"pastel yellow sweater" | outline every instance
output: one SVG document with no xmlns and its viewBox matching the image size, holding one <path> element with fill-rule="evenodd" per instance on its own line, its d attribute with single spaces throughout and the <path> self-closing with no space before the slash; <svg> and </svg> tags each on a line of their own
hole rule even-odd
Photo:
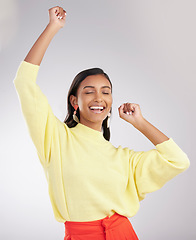
<svg viewBox="0 0 196 240">
<path fill-rule="evenodd" d="M 105 140 L 102 133 L 87 127 L 79 123 L 76 127 L 70 128 L 56 117 L 54 115 L 48 103 L 47 99 L 40 89 L 36 82 L 39 66 L 28 63 L 23 61 L 18 70 L 14 83 L 16 89 L 21 103 L 22 111 L 26 121 L 31 138 L 36 148 L 39 159 L 44 169 L 48 184 L 51 202 L 56 220 L 60 222 L 71 221 L 91 221 L 100 219 L 111 215 L 116 212 L 127 217 L 131 217 L 135 215 L 139 208 L 139 202 L 144 199 L 146 194 L 159 189 L 169 180 L 189 167 L 190 162 L 187 156 L 171 138 L 163 143 L 156 145 L 156 148 L 146 152 L 142 151 L 136 152 L 127 148 L 115 147 L 109 142 Z"/>
</svg>

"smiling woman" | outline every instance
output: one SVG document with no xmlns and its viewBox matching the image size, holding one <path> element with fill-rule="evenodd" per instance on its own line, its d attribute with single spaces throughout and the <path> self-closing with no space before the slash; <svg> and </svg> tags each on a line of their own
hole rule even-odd
<svg viewBox="0 0 196 240">
<path fill-rule="evenodd" d="M 50 42 L 55 35 L 65 24 L 66 11 L 59 7 L 55 7 L 49 10 L 50 22 L 20 65 L 14 82 L 21 104 L 22 109 L 29 131 L 30 135 L 37 150 L 38 156 L 46 174 L 48 183 L 51 202 L 56 220 L 65 224 L 65 240 L 93 240 L 124 240 L 128 239 L 139 240 L 128 218 L 136 214 L 140 205 L 140 201 L 144 199 L 146 194 L 157 190 L 174 177 L 188 168 L 190 163 L 187 156 L 173 140 L 169 138 L 146 120 L 142 115 L 139 105 L 134 103 L 123 103 L 119 108 L 119 117 L 128 122 L 143 134 L 156 146 L 154 150 L 137 152 L 128 148 L 114 147 L 110 142 L 110 135 L 108 122 L 112 106 L 112 84 L 108 76 L 103 70 L 98 68 L 88 69 L 81 72 L 74 78 L 68 93 L 68 115 L 63 123 L 54 115 L 46 97 L 42 92 L 36 82 L 39 66 Z"/>
<path fill-rule="evenodd" d="M 109 118 L 111 113 L 112 97 L 112 84 L 109 77 L 102 69 L 98 68 L 91 68 L 93 69 L 88 69 L 81 72 L 77 74 L 72 83 L 70 87 L 67 99 L 68 107 L 67 105 L 68 111 L 66 118 L 64 122 L 70 127 L 75 127 L 77 124 L 73 117 L 74 111 L 74 105 L 78 107 L 75 114 L 81 123 L 94 129 L 99 131 L 103 130 L 103 134 L 106 140 L 110 140 L 110 132 L 108 124 Z M 98 117 L 98 113 L 101 113 Z"/>
</svg>

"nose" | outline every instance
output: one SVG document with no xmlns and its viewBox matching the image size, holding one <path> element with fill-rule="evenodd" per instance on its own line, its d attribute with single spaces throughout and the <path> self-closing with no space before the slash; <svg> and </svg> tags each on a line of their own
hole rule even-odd
<svg viewBox="0 0 196 240">
<path fill-rule="evenodd" d="M 102 94 L 100 92 L 96 92 L 94 101 L 97 102 L 102 102 L 103 101 Z"/>
</svg>

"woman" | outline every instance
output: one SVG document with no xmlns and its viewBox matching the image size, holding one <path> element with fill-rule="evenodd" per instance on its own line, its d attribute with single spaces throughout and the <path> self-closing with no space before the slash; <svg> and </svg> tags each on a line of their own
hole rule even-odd
<svg viewBox="0 0 196 240">
<path fill-rule="evenodd" d="M 83 239 L 112 240 L 127 239 L 134 240 L 138 238 L 128 218 L 134 216 L 139 208 L 139 202 L 145 198 L 145 194 L 159 189 L 168 181 L 188 168 L 190 163 L 186 155 L 171 138 L 169 138 L 146 120 L 142 115 L 139 104 L 125 103 L 119 107 L 119 116 L 141 132 L 155 145 L 156 149 L 144 152 L 138 152 L 122 147 L 115 148 L 110 142 L 109 120 L 112 106 L 112 85 L 108 75 L 98 68 L 89 69 L 81 72 L 75 78 L 70 88 L 68 96 L 68 113 L 64 123 L 57 119 L 54 115 L 45 96 L 36 83 L 37 74 L 43 57 L 50 42 L 55 35 L 65 24 L 66 12 L 60 6 L 49 9 L 49 23 L 19 67 L 14 83 L 21 102 L 22 110 L 28 126 L 29 132 L 37 150 L 38 155 L 46 174 L 49 188 L 49 193 L 55 217 L 57 221 L 65 223 L 65 240 L 72 239 L 76 240 Z"/>
</svg>

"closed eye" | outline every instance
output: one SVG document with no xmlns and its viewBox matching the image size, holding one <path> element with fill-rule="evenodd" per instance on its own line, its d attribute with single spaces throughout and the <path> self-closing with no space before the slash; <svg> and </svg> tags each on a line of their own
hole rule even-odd
<svg viewBox="0 0 196 240">
<path fill-rule="evenodd" d="M 85 92 L 85 94 L 91 94 L 95 92 L 90 91 L 92 92 Z M 109 95 L 111 93 L 107 92 L 102 92 L 102 94 L 106 94 Z"/>
</svg>

